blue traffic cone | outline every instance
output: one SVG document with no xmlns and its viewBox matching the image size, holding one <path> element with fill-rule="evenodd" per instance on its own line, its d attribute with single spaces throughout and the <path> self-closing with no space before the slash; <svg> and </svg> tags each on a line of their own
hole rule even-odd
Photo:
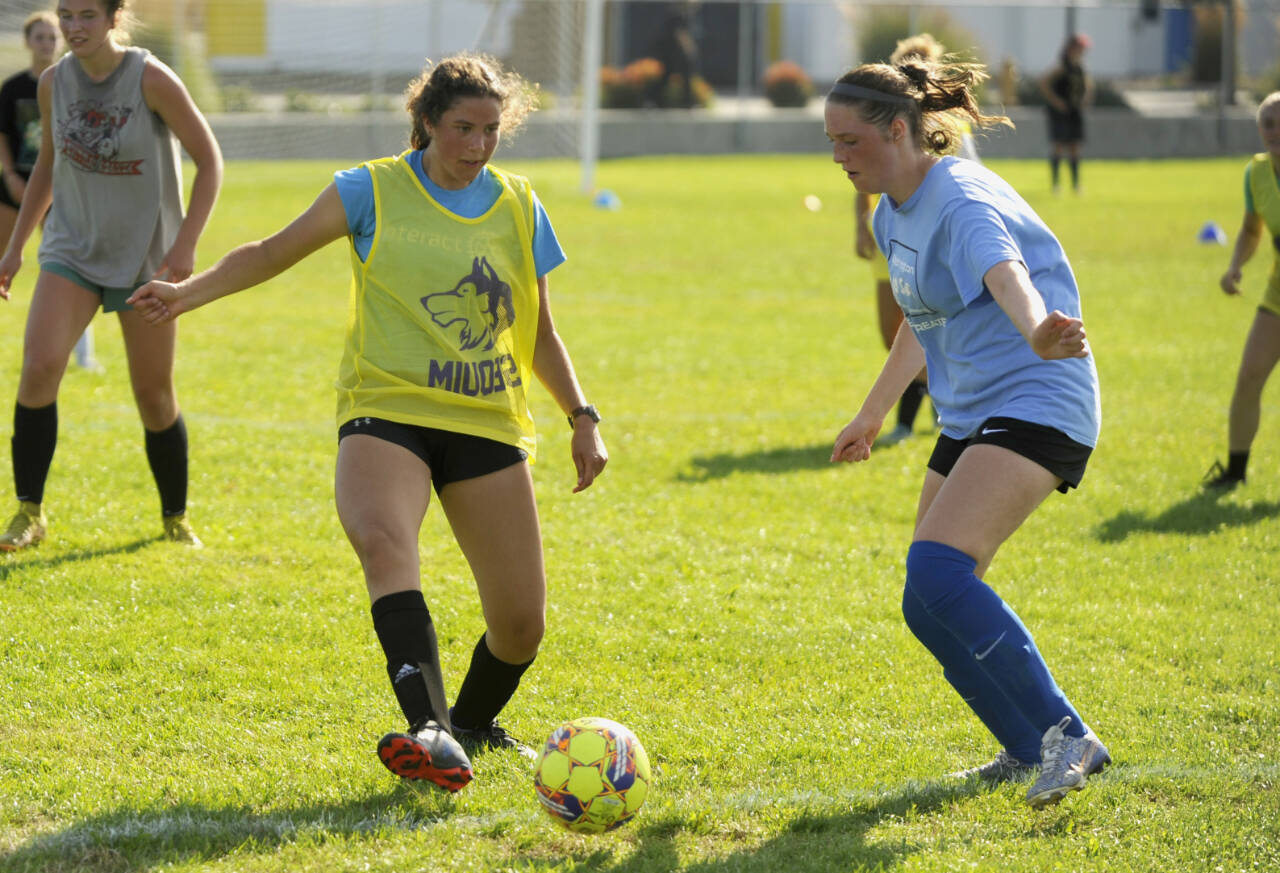
<svg viewBox="0 0 1280 873">
<path fill-rule="evenodd" d="M 1204 224 L 1200 230 L 1197 238 L 1200 243 L 1205 244 L 1227 245 L 1227 235 L 1221 226 L 1211 220 Z"/>
<path fill-rule="evenodd" d="M 622 205 L 621 200 L 616 193 L 607 189 L 597 191 L 593 199 L 593 204 L 598 208 L 613 211 L 621 209 Z"/>
</svg>

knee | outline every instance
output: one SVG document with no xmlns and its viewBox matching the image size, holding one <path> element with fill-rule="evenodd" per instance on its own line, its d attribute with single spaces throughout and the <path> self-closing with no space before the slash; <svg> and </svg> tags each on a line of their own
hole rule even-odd
<svg viewBox="0 0 1280 873">
<path fill-rule="evenodd" d="M 943 607 L 961 593 L 967 585 L 976 580 L 974 572 L 978 561 L 961 551 L 943 543 L 922 540 L 911 543 L 906 562 L 906 593 L 904 597 L 904 612 L 906 608 L 906 599 L 913 595 L 920 603 L 925 612 L 932 613 Z"/>
<path fill-rule="evenodd" d="M 902 614 L 908 628 L 919 638 L 926 625 L 933 623 L 922 602 L 909 585 L 905 585 L 903 590 L 902 605 Z"/>
<path fill-rule="evenodd" d="M 1237 391 L 1246 394 L 1256 393 L 1260 395 L 1273 369 L 1274 365 L 1261 364 L 1251 361 L 1247 355 L 1242 362 L 1237 375 Z"/>
<path fill-rule="evenodd" d="M 21 376 L 22 388 L 41 393 L 51 388 L 56 390 L 66 366 L 66 356 L 50 353 L 50 348 L 46 346 L 29 344 L 24 350 Z"/>
<path fill-rule="evenodd" d="M 490 622 L 487 629 L 487 639 L 490 650 L 499 659 L 509 663 L 525 663 L 532 660 L 536 656 L 545 632 L 545 617 L 541 609 L 530 608 L 525 610 L 513 610 L 498 620 Z"/>
<path fill-rule="evenodd" d="M 371 573 L 377 574 L 379 568 L 396 563 L 404 549 L 404 537 L 391 527 L 376 521 L 365 521 L 347 528 L 348 538 L 367 575 Z"/>
<path fill-rule="evenodd" d="M 176 395 L 172 385 L 141 386 L 135 387 L 135 399 L 141 419 L 148 430 L 157 431 L 164 430 L 173 424 L 178 414 Z"/>
</svg>

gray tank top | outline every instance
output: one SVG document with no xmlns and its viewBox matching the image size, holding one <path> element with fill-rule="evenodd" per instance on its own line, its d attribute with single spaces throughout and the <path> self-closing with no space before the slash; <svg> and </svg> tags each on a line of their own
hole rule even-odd
<svg viewBox="0 0 1280 873">
<path fill-rule="evenodd" d="M 177 141 L 162 120 L 146 106 L 140 82 L 149 52 L 130 47 L 119 65 L 103 82 L 93 82 L 70 53 L 55 64 L 52 94 L 52 127 L 54 154 L 52 173 L 53 198 L 38 254 L 40 264 L 57 263 L 70 268 L 91 281 L 107 287 L 132 287 L 151 278 L 175 239 L 183 217 L 181 166 Z"/>
</svg>

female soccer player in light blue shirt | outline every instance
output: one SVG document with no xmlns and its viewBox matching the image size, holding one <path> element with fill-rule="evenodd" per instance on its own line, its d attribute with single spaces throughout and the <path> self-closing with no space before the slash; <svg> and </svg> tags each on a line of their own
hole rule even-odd
<svg viewBox="0 0 1280 873">
<path fill-rule="evenodd" d="M 825 123 L 835 159 L 859 192 L 883 194 L 873 219 L 873 235 L 888 261 L 893 293 L 905 316 L 883 369 L 857 414 L 835 439 L 832 461 L 866 461 L 882 424 L 906 386 L 927 362 L 931 395 L 943 428 L 926 471 L 907 567 L 903 609 L 908 626 L 943 666 L 945 677 L 1004 747 L 993 762 L 958 774 L 1005 782 L 1041 770 L 1026 799 L 1034 807 L 1056 802 L 1110 762 L 1109 753 L 1057 685 L 1024 624 L 982 578 L 999 547 L 1048 495 L 1078 485 L 1099 431 L 1100 409 L 1096 370 L 1082 322 L 1079 293 L 1066 256 L 1054 235 L 1010 185 L 981 165 L 945 155 L 958 143 L 961 117 L 981 126 L 1008 120 L 981 115 L 970 89 L 986 75 L 980 67 L 942 60 L 863 65 L 841 77 L 826 99 Z"/>
</svg>

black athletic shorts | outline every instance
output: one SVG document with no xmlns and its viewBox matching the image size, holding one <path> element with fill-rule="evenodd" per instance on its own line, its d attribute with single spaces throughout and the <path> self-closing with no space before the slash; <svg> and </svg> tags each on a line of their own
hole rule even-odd
<svg viewBox="0 0 1280 873">
<path fill-rule="evenodd" d="M 1014 452 L 1038 464 L 1063 480 L 1056 489 L 1064 494 L 1071 488 L 1077 487 L 1083 476 L 1092 448 L 1075 441 L 1057 429 L 1013 418 L 994 417 L 987 419 L 968 439 L 955 439 L 941 434 L 926 467 L 947 477 L 965 448 L 977 444 L 996 445 Z"/>
<path fill-rule="evenodd" d="M 438 429 L 394 422 L 378 418 L 361 417 L 348 421 L 339 427 L 338 440 L 354 434 L 365 434 L 402 446 L 417 455 L 429 469 L 434 489 L 438 495 L 443 487 L 453 482 L 483 476 L 527 460 L 529 454 L 523 449 L 487 438 Z"/>
<path fill-rule="evenodd" d="M 1071 110 L 1065 113 L 1050 109 L 1048 116 L 1049 138 L 1052 143 L 1059 144 L 1072 144 L 1084 142 L 1085 137 L 1083 113 L 1078 109 Z"/>
</svg>

